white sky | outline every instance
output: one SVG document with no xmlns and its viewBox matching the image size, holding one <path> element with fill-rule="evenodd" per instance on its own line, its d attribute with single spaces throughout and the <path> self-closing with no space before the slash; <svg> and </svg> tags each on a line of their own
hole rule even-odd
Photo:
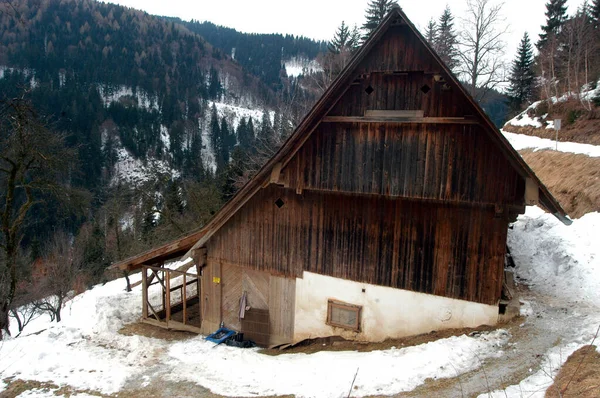
<svg viewBox="0 0 600 398">
<path fill-rule="evenodd" d="M 147 11 L 151 14 L 180 17 L 185 20 L 193 19 L 203 21 L 208 21 L 244 32 L 265 33 L 276 33 L 300 35 L 315 39 L 330 40 L 342 20 L 351 25 L 356 24 L 360 26 L 364 21 L 364 14 L 369 0 L 305 0 L 301 1 L 277 0 L 109 0 L 111 2 Z M 507 58 L 512 59 L 523 33 L 528 30 L 533 42 L 537 41 L 541 26 L 545 21 L 545 4 L 547 0 L 505 0 L 503 10 L 504 15 L 509 26 L 509 31 L 505 37 Z M 430 18 L 438 19 L 446 4 L 450 5 L 457 27 L 460 23 L 459 19 L 465 8 L 466 0 L 398 0 L 406 14 L 419 29 L 423 30 Z M 568 0 L 569 14 L 573 14 L 584 0 Z"/>
</svg>

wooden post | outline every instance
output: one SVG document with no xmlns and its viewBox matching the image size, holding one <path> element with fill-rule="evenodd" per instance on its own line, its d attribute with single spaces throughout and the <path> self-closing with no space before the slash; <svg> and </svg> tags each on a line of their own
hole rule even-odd
<svg viewBox="0 0 600 398">
<path fill-rule="evenodd" d="M 142 270 L 142 318 L 147 320 L 148 316 L 148 294 L 147 273 L 147 267 L 143 265 Z"/>
<path fill-rule="evenodd" d="M 186 304 L 187 298 L 187 294 L 186 289 L 187 291 L 186 280 L 186 274 L 183 274 L 182 296 L 183 308 L 183 323 L 187 325 L 187 315 L 186 311 L 187 303 Z"/>
<path fill-rule="evenodd" d="M 166 314 L 166 304 L 165 306 L 166 300 L 166 287 L 164 283 L 165 279 L 165 272 L 163 268 L 162 274 L 163 272 L 162 278 L 162 282 L 158 274 L 158 273 L 162 271 L 154 271 L 156 275 L 156 277 L 161 283 L 163 289 L 162 294 L 162 308 L 165 312 Z M 164 263 L 160 265 L 161 269 L 164 265 Z"/>
<path fill-rule="evenodd" d="M 166 285 L 165 293 L 166 305 L 165 310 L 167 326 L 171 318 L 171 312 L 170 291 L 170 274 L 171 273 L 166 270 L 164 272 L 165 285 Z"/>
</svg>

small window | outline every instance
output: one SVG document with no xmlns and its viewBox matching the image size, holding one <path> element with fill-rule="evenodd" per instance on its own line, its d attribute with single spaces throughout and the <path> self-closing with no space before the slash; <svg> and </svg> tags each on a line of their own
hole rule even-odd
<svg viewBox="0 0 600 398">
<path fill-rule="evenodd" d="M 328 300 L 327 324 L 333 326 L 352 330 L 358 332 L 360 331 L 361 313 L 362 307 L 333 300 Z"/>
<path fill-rule="evenodd" d="M 372 94 L 374 92 L 374 88 L 370 85 L 365 89 L 365 91 L 367 94 L 368 95 Z"/>
</svg>

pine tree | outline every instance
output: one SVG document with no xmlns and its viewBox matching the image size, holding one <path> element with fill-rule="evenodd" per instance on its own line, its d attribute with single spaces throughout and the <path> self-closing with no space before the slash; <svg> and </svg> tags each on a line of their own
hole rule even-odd
<svg viewBox="0 0 600 398">
<path fill-rule="evenodd" d="M 590 7 L 591 14 L 591 18 L 593 21 L 595 28 L 600 28 L 600 0 L 593 0 L 593 1 Z"/>
<path fill-rule="evenodd" d="M 432 17 L 429 21 L 425 31 L 425 37 L 428 43 L 433 47 L 437 36 L 437 25 L 434 19 Z"/>
<path fill-rule="evenodd" d="M 450 9 L 447 5 L 445 9 L 440 17 L 434 41 L 434 48 L 440 57 L 450 69 L 455 68 L 458 64 L 457 36 L 454 30 L 454 18 L 451 13 Z"/>
<path fill-rule="evenodd" d="M 533 49 L 528 35 L 526 32 L 521 41 L 517 51 L 517 55 L 513 63 L 511 70 L 511 74 L 509 78 L 510 85 L 508 89 L 509 102 L 513 111 L 520 111 L 523 105 L 529 102 L 532 98 L 535 75 L 533 69 L 534 58 L 533 57 Z"/>
<path fill-rule="evenodd" d="M 223 165 L 222 155 L 223 151 L 223 142 L 221 138 L 221 127 L 219 123 L 218 114 L 214 103 L 211 112 L 210 139 L 216 164 L 217 164 L 217 169 Z"/>
<path fill-rule="evenodd" d="M 359 35 L 358 30 L 356 26 L 351 30 L 345 23 L 343 20 L 340 26 L 339 26 L 334 35 L 333 39 L 329 42 L 328 47 L 329 52 L 336 54 L 340 54 L 354 51 L 358 48 L 359 44 Z"/>
<path fill-rule="evenodd" d="M 366 40 L 369 36 L 379 25 L 388 12 L 390 12 L 394 6 L 398 6 L 396 0 L 371 0 L 368 5 L 365 16 L 366 20 L 362 27 L 364 32 L 363 40 Z"/>
<path fill-rule="evenodd" d="M 542 49 L 548 41 L 550 37 L 558 35 L 568 18 L 567 11 L 566 0 L 550 0 L 546 5 L 546 25 L 542 26 L 542 33 L 540 34 L 540 38 L 536 46 L 538 49 Z"/>
</svg>

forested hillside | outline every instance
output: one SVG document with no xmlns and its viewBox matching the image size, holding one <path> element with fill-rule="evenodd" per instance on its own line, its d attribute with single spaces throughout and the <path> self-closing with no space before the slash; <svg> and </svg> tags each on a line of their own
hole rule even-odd
<svg viewBox="0 0 600 398">
<path fill-rule="evenodd" d="M 20 271 L 27 281 L 34 271 L 31 267 L 40 258 L 49 258 L 55 236 L 69 236 L 79 249 L 79 272 L 91 283 L 103 277 L 103 271 L 110 263 L 201 226 L 249 175 L 247 171 L 257 167 L 277 146 L 315 98 L 317 92 L 295 78 L 287 78 L 282 62 L 282 47 L 290 55 L 316 56 L 323 44 L 306 39 L 279 35 L 247 35 L 219 28 L 208 24 L 189 23 L 150 15 L 141 11 L 89 0 L 12 0 L 0 3 L 0 109 L 3 132 L 0 151 L 8 159 L 19 151 L 11 122 L 12 118 L 32 118 L 32 125 L 58 135 L 70 154 L 68 171 L 48 189 L 37 186 L 31 193 L 22 185 L 14 184 L 14 194 L 0 191 L 0 198 L 9 226 L 18 232 L 17 259 L 0 260 L 21 264 Z M 38 169 L 27 169 L 22 178 L 36 180 Z M 75 188 L 80 195 L 65 201 L 66 188 Z M 16 289 L 23 293 L 22 302 L 37 287 Z M 14 180 L 2 175 L 3 188 Z M 213 46 L 200 33 L 209 36 L 219 44 Z"/>
<path fill-rule="evenodd" d="M 281 79 L 285 72 L 285 62 L 297 58 L 311 60 L 316 59 L 319 54 L 327 50 L 327 42 L 317 42 L 308 38 L 277 34 L 250 34 L 238 32 L 234 29 L 215 25 L 209 22 L 190 21 L 192 22 L 181 22 L 191 31 L 197 33 L 226 54 L 230 55 L 248 71 L 259 77 L 273 88 L 280 88 L 282 84 Z"/>
</svg>

